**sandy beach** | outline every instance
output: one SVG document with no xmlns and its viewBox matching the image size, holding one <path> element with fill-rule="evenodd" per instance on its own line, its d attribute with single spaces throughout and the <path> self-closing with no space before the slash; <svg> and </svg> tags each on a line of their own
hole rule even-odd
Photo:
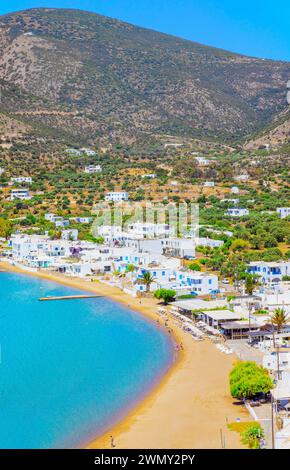
<svg viewBox="0 0 290 470">
<path fill-rule="evenodd" d="M 183 351 L 179 352 L 173 365 L 167 373 L 144 400 L 140 403 L 122 420 L 106 433 L 100 436 L 87 445 L 88 448 L 103 449 L 110 448 L 110 434 L 114 437 L 116 449 L 128 449 L 132 448 L 141 449 L 174 449 L 222 448 L 221 441 L 221 435 L 225 442 L 225 448 L 242 448 L 239 435 L 227 429 L 227 423 L 234 422 L 238 417 L 242 420 L 250 420 L 248 414 L 244 408 L 234 404 L 229 394 L 228 375 L 231 368 L 236 359 L 233 355 L 228 356 L 222 353 L 208 340 L 196 343 L 191 336 L 181 330 L 171 319 L 168 324 L 173 330 L 173 335 L 175 342 L 183 344 Z M 155 322 L 159 318 L 157 314 L 158 302 L 154 299 L 142 299 L 142 303 L 123 292 L 119 289 L 100 282 L 90 282 L 48 272 L 30 272 L 12 266 L 8 263 L 0 262 L 1 271 L 10 271 L 19 272 L 49 280 L 55 281 L 73 287 L 104 295 L 141 313 Z"/>
</svg>

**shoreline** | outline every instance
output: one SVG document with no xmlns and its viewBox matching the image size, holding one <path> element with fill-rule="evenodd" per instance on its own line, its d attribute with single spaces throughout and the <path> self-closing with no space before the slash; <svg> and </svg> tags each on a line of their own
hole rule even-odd
<svg viewBox="0 0 290 470">
<path fill-rule="evenodd" d="M 128 413 L 104 433 L 96 433 L 96 437 L 90 442 L 81 446 L 92 449 L 110 449 L 110 438 L 112 434 L 117 449 L 196 448 L 221 448 L 221 432 L 226 440 L 226 448 L 243 448 L 238 434 L 228 430 L 227 424 L 238 418 L 244 421 L 249 419 L 246 410 L 233 404 L 228 389 L 228 374 L 236 358 L 222 355 L 208 339 L 201 342 L 197 342 L 179 328 L 170 316 L 168 325 L 173 331 L 171 336 L 173 341 L 178 344 L 183 344 L 183 350 L 174 354 L 173 360 L 168 369 Z M 51 272 L 31 271 L 0 261 L 0 268 L 4 271 L 15 272 L 56 282 L 71 287 L 103 295 L 130 308 L 155 323 L 160 318 L 156 311 L 158 307 L 158 300 L 143 298 L 141 305 L 138 299 L 134 298 L 117 288 L 98 281 L 90 282 L 77 278 L 73 278 Z M 165 327 L 159 325 L 167 333 Z"/>
</svg>

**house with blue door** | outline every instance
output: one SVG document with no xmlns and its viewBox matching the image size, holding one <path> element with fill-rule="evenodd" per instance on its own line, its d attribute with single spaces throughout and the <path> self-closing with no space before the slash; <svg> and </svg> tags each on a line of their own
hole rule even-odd
<svg viewBox="0 0 290 470">
<path fill-rule="evenodd" d="M 258 262 L 253 262 L 249 263 L 247 270 L 248 273 L 258 275 L 261 279 L 262 284 L 271 283 L 277 283 L 281 282 L 284 276 L 290 276 L 290 261 L 268 262 L 260 261 L 256 261 Z"/>
</svg>

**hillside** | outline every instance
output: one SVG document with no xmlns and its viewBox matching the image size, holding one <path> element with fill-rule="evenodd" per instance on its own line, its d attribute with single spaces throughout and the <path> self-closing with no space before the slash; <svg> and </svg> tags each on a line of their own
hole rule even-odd
<svg viewBox="0 0 290 470">
<path fill-rule="evenodd" d="M 167 135 L 190 138 L 199 137 L 229 142 L 258 131 L 271 123 L 272 119 L 286 108 L 286 83 L 290 76 L 290 63 L 256 59 L 213 48 L 128 24 L 95 14 L 73 10 L 49 9 L 33 9 L 0 17 L 0 70 L 1 88 L 15 91 L 19 99 L 10 94 L 1 100 L 0 111 L 12 119 L 22 123 L 34 135 L 52 133 L 68 140 L 81 140 L 91 144 L 110 141 L 131 143 L 147 135 Z"/>
<path fill-rule="evenodd" d="M 278 149 L 282 147 L 290 144 L 290 111 L 288 110 L 282 113 L 276 117 L 272 123 L 255 136 L 254 136 L 246 143 L 245 148 L 247 150 L 251 150 L 255 149 L 262 148 L 269 145 L 272 149 Z"/>
</svg>

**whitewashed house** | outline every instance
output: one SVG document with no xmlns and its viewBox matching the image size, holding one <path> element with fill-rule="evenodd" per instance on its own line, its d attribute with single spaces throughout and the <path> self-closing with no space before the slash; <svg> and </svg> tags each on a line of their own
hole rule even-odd
<svg viewBox="0 0 290 470">
<path fill-rule="evenodd" d="M 58 217 L 53 213 L 46 213 L 44 216 L 45 220 L 53 223 L 55 218 Z"/>
<path fill-rule="evenodd" d="M 228 209 L 225 215 L 231 217 L 243 217 L 249 215 L 249 210 L 245 208 L 241 208 L 236 207 Z"/>
<path fill-rule="evenodd" d="M 81 156 L 82 152 L 80 150 L 72 148 L 69 148 L 65 150 L 66 153 L 72 156 Z"/>
<path fill-rule="evenodd" d="M 281 219 L 286 218 L 290 216 L 290 207 L 280 207 L 279 209 L 278 207 L 276 211 L 279 215 Z"/>
<path fill-rule="evenodd" d="M 131 233 L 142 236 L 142 238 L 170 237 L 170 236 L 174 235 L 174 229 L 167 224 L 163 223 L 134 222 L 134 223 L 128 225 L 127 229 L 128 233 Z"/>
<path fill-rule="evenodd" d="M 150 173 L 152 174 L 145 174 L 141 176 L 142 179 L 146 178 L 150 179 L 154 179 L 158 176 L 154 173 Z"/>
<path fill-rule="evenodd" d="M 221 202 L 229 203 L 235 205 L 239 204 L 240 201 L 239 198 L 223 198 L 225 199 L 221 199 Z"/>
<path fill-rule="evenodd" d="M 109 225 L 102 225 L 96 228 L 96 229 L 99 236 L 104 238 L 107 243 L 113 242 L 117 240 L 118 241 L 120 241 L 120 236 L 122 233 L 122 228 L 121 226 Z"/>
<path fill-rule="evenodd" d="M 77 223 L 84 224 L 88 224 L 92 222 L 93 220 L 93 218 L 91 217 L 87 217 L 83 216 L 85 217 L 76 217 L 76 219 L 75 219 Z"/>
<path fill-rule="evenodd" d="M 11 182 L 22 184 L 22 183 L 31 184 L 32 184 L 32 177 L 27 177 L 21 176 L 23 177 L 13 177 L 11 178 Z"/>
<path fill-rule="evenodd" d="M 65 230 L 62 230 L 61 235 L 61 239 L 63 240 L 67 240 L 74 241 L 78 240 L 78 230 L 76 229 L 69 229 Z"/>
<path fill-rule="evenodd" d="M 70 221 L 68 219 L 64 219 L 62 216 L 58 216 L 52 213 L 48 213 L 44 215 L 45 219 L 46 220 L 52 223 L 57 227 L 67 227 L 70 225 Z"/>
<path fill-rule="evenodd" d="M 206 237 L 198 237 L 200 238 L 195 238 L 195 240 L 196 246 L 200 246 L 213 248 L 217 248 L 221 247 L 224 243 L 224 241 L 222 240 L 217 240 Z"/>
<path fill-rule="evenodd" d="M 160 241 L 163 249 L 163 254 L 168 256 L 191 259 L 195 258 L 195 244 L 193 239 L 179 238 L 167 238 Z"/>
<path fill-rule="evenodd" d="M 99 165 L 89 165 L 85 167 L 84 172 L 87 174 L 91 174 L 98 173 L 102 172 L 102 167 Z"/>
<path fill-rule="evenodd" d="M 68 275 L 74 277 L 78 277 L 83 278 L 94 275 L 99 274 L 103 274 L 112 272 L 112 262 L 99 260 L 100 261 L 82 261 L 74 263 L 64 262 L 60 261 L 58 264 L 57 269 L 60 272 Z"/>
<path fill-rule="evenodd" d="M 210 160 L 209 160 L 204 157 L 199 156 L 194 159 L 197 161 L 197 162 L 199 166 L 208 166 L 210 164 Z"/>
<path fill-rule="evenodd" d="M 236 186 L 232 186 L 231 191 L 232 194 L 239 194 L 239 188 Z"/>
<path fill-rule="evenodd" d="M 234 181 L 241 182 L 245 182 L 249 180 L 249 175 L 246 173 L 239 175 L 234 178 L 236 180 Z"/>
<path fill-rule="evenodd" d="M 215 187 L 215 182 L 213 181 L 207 181 L 204 183 L 204 187 Z"/>
<path fill-rule="evenodd" d="M 176 280 L 178 285 L 183 286 L 188 286 L 193 294 L 200 295 L 216 294 L 219 290 L 218 281 L 218 276 L 213 274 L 208 273 L 204 273 L 189 271 L 178 271 Z"/>
<path fill-rule="evenodd" d="M 263 367 L 267 369 L 272 373 L 276 375 L 278 368 L 277 352 L 275 351 L 271 351 L 263 356 Z M 279 369 L 282 373 L 282 375 L 285 370 L 290 370 L 290 352 L 288 351 L 284 351 L 280 349 L 279 354 Z"/>
<path fill-rule="evenodd" d="M 167 257 L 180 258 L 195 259 L 195 244 L 194 239 L 190 238 L 175 238 L 171 237 L 167 238 L 151 238 L 145 239 L 138 235 L 131 234 L 127 234 L 122 240 L 124 245 L 131 248 L 141 252 L 147 252 L 158 255 L 166 255 Z"/>
<path fill-rule="evenodd" d="M 123 191 L 111 191 L 113 192 L 108 192 L 105 196 L 105 201 L 117 202 L 124 201 L 128 201 L 129 198 L 128 193 L 129 192 Z"/>
<path fill-rule="evenodd" d="M 30 257 L 32 253 L 36 256 L 44 252 L 46 248 L 48 239 L 44 237 L 36 236 L 30 236 L 23 234 L 13 234 L 10 239 L 9 244 L 11 247 L 12 258 L 17 261 L 26 260 Z"/>
<path fill-rule="evenodd" d="M 290 276 L 290 261 L 267 262 L 261 261 L 255 261 L 257 262 L 252 262 L 248 264 L 247 272 L 251 274 L 257 274 L 261 279 L 261 283 L 278 283 L 282 281 L 283 276 Z"/>
<path fill-rule="evenodd" d="M 81 148 L 80 150 L 81 154 L 88 156 L 96 156 L 96 152 L 93 150 L 86 148 Z"/>
<path fill-rule="evenodd" d="M 144 267 L 138 271 L 136 277 L 135 290 L 142 292 L 146 291 L 146 286 L 139 282 L 142 278 L 143 273 L 149 272 L 154 280 L 149 289 L 153 291 L 159 288 L 171 289 L 177 291 L 183 291 L 194 295 L 201 296 L 215 294 L 218 292 L 218 276 L 206 273 L 200 273 L 168 267 L 165 263 L 163 266 L 149 267 Z"/>
<path fill-rule="evenodd" d="M 68 227 L 70 225 L 70 221 L 68 219 L 64 219 L 61 217 L 55 217 L 54 221 L 53 222 L 56 228 L 57 227 Z"/>
<path fill-rule="evenodd" d="M 11 201 L 18 200 L 16 199 L 25 200 L 30 200 L 31 198 L 30 194 L 28 189 L 24 189 L 17 188 L 19 189 L 13 189 L 12 188 L 10 197 Z"/>
</svg>

